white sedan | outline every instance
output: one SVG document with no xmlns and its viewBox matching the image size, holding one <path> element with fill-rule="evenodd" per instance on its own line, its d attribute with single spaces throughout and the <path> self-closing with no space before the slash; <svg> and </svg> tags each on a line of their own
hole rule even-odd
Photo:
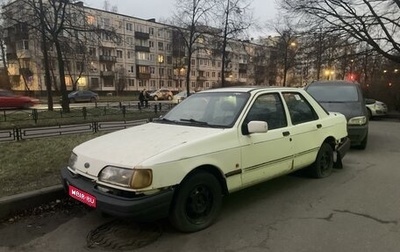
<svg viewBox="0 0 400 252">
<path fill-rule="evenodd" d="M 342 167 L 342 159 L 350 145 L 347 135 L 346 120 L 342 114 L 326 112 L 305 90 L 290 88 L 249 88 L 223 88 L 199 92 L 188 97 L 163 116 L 149 123 L 108 134 L 86 142 L 74 148 L 68 164 L 61 172 L 65 188 L 71 197 L 103 212 L 120 217 L 132 217 L 142 220 L 153 220 L 159 218 L 168 217 L 173 226 L 183 232 L 192 232 L 201 230 L 211 225 L 216 219 L 221 208 L 223 196 L 242 189 L 300 169 L 304 170 L 314 177 L 320 178 L 330 176 L 334 167 Z"/>
</svg>

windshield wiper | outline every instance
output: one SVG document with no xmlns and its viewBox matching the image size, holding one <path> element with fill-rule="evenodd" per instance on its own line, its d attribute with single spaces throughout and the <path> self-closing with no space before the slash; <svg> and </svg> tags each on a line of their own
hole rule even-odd
<svg viewBox="0 0 400 252">
<path fill-rule="evenodd" d="M 196 120 L 191 118 L 192 119 L 180 119 L 180 121 L 194 123 L 194 124 L 203 125 L 209 126 L 208 122 L 200 121 Z"/>
<path fill-rule="evenodd" d="M 164 118 L 158 118 L 153 121 L 159 122 L 170 123 L 176 123 L 176 121 L 174 120 L 172 120 Z"/>
</svg>

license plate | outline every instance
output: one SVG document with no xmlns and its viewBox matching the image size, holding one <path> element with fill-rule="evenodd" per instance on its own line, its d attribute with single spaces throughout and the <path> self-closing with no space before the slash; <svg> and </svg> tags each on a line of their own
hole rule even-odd
<svg viewBox="0 0 400 252">
<path fill-rule="evenodd" d="M 95 196 L 92 195 L 77 188 L 73 186 L 69 185 L 69 196 L 91 207 L 96 208 L 96 200 Z"/>
</svg>

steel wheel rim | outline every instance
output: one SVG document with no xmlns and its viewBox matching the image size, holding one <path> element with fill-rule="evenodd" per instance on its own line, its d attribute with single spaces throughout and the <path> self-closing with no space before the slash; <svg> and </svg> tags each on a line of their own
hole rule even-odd
<svg viewBox="0 0 400 252">
<path fill-rule="evenodd" d="M 193 223 L 200 223 L 204 222 L 211 212 L 213 204 L 213 196 L 211 190 L 207 186 L 203 185 L 198 185 L 191 191 L 187 198 L 185 207 L 186 209 L 186 215 L 189 220 Z"/>
</svg>

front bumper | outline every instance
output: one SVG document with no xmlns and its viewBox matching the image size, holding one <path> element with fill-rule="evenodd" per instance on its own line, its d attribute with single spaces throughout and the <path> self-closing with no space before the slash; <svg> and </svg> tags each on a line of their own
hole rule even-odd
<svg viewBox="0 0 400 252">
<path fill-rule="evenodd" d="M 353 146 L 359 145 L 367 136 L 368 132 L 368 124 L 364 124 L 366 125 L 359 125 L 361 126 L 355 125 L 349 125 L 348 128 L 348 136 L 350 139 L 352 147 Z"/>
<path fill-rule="evenodd" d="M 166 190 L 156 194 L 147 196 L 145 195 L 138 195 L 128 194 L 125 196 L 120 196 L 104 192 L 98 189 L 97 185 L 86 178 L 82 176 L 72 174 L 65 166 L 61 171 L 62 182 L 65 190 L 68 192 L 68 185 L 71 185 L 96 197 L 97 204 L 96 209 L 113 216 L 122 217 L 128 217 L 139 220 L 145 221 L 149 221 L 167 217 L 173 197 L 174 191 L 173 189 Z"/>
</svg>

